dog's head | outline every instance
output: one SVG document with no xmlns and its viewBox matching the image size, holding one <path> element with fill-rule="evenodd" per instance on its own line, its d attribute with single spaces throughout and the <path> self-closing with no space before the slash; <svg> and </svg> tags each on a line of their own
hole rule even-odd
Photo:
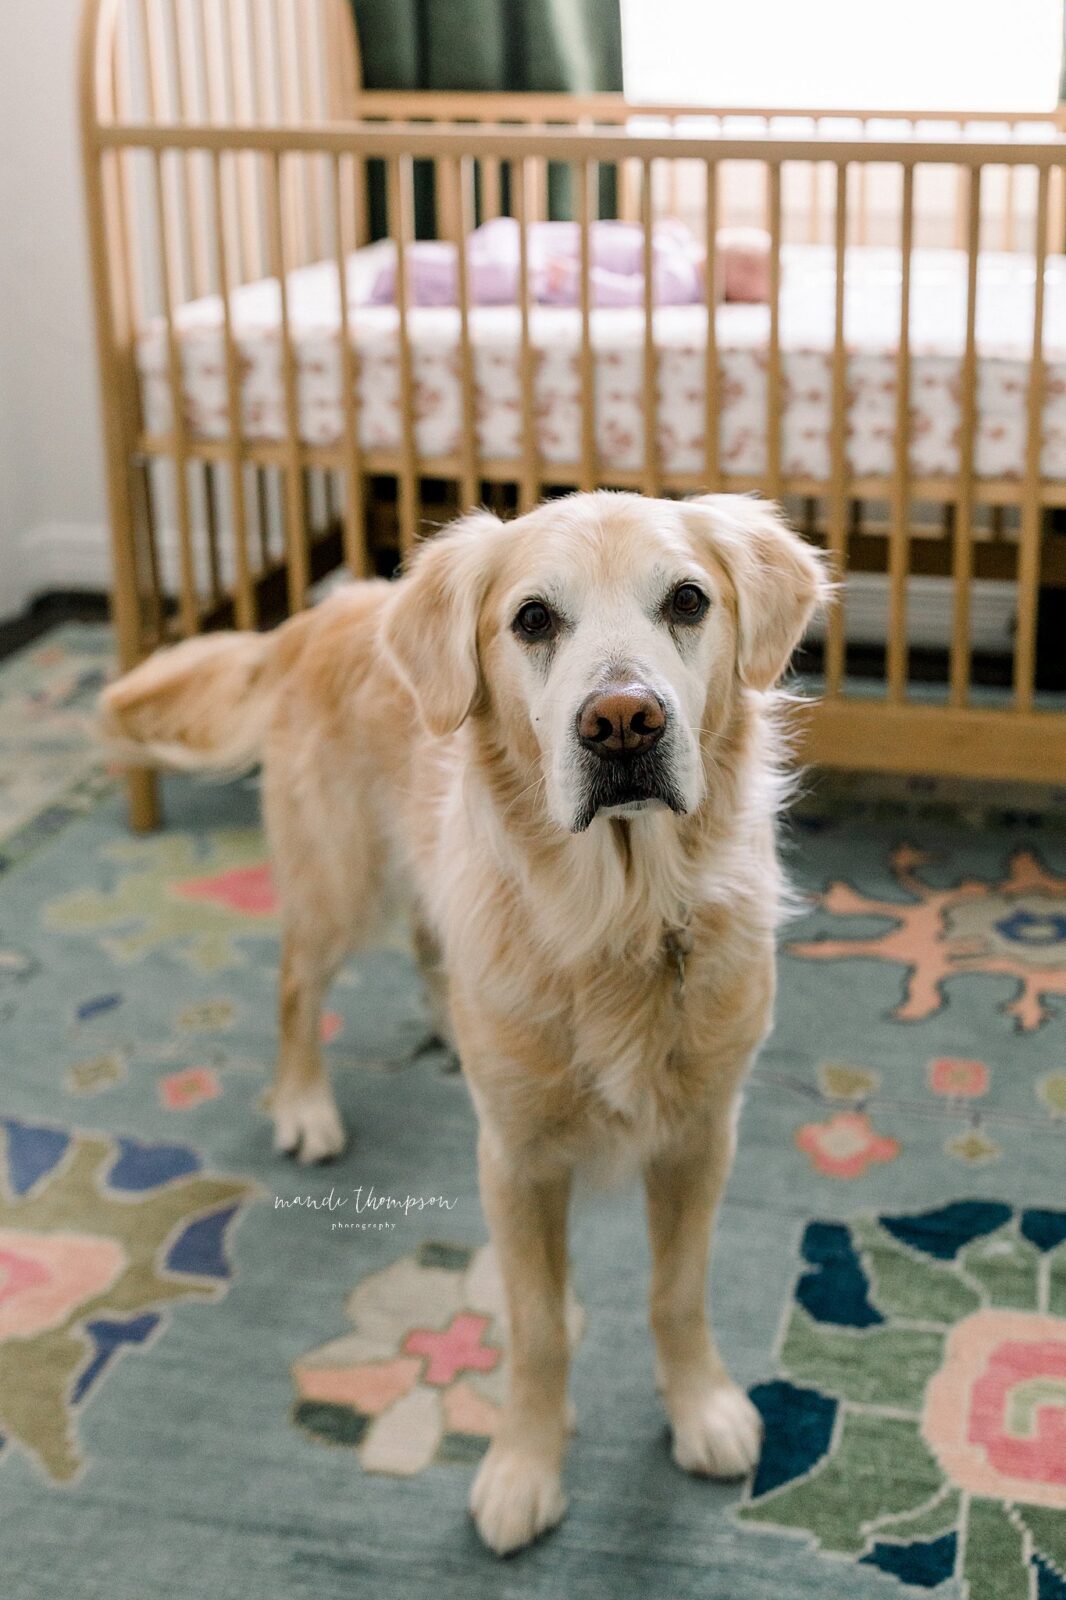
<svg viewBox="0 0 1066 1600">
<path fill-rule="evenodd" d="M 386 613 L 382 640 L 432 736 L 451 734 L 471 715 L 489 722 L 497 747 L 544 778 L 548 811 L 559 826 L 580 833 L 598 816 L 631 815 L 658 805 L 686 815 L 705 798 L 707 747 L 743 688 L 767 690 L 777 681 L 826 587 L 821 561 L 768 504 L 747 497 L 720 495 L 682 503 L 627 494 L 599 493 L 552 501 L 507 525 L 487 513 L 474 514 L 424 545 Z"/>
</svg>

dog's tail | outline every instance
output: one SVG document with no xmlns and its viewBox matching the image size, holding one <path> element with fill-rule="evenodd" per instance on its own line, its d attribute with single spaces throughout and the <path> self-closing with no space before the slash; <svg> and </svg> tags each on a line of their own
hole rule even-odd
<svg viewBox="0 0 1066 1600">
<path fill-rule="evenodd" d="M 246 632 L 222 632 L 196 637 L 153 655 L 104 690 L 101 705 L 101 731 L 110 750 L 118 759 L 188 771 L 237 772 L 257 761 L 273 708 L 281 675 L 273 670 L 277 635 Z"/>
</svg>

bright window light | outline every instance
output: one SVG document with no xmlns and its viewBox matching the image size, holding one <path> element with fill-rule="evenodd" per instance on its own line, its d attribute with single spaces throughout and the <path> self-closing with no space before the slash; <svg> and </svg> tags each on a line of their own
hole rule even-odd
<svg viewBox="0 0 1066 1600">
<path fill-rule="evenodd" d="M 736 106 L 952 110 L 1052 110 L 1057 98 L 1063 21 L 1062 0 L 897 0 L 879 6 L 851 0 L 622 0 L 626 85 L 630 100 Z"/>
</svg>

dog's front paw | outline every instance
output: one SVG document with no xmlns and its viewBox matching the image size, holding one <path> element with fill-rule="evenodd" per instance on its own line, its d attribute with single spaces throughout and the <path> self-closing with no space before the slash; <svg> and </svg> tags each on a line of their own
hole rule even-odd
<svg viewBox="0 0 1066 1600">
<path fill-rule="evenodd" d="M 345 1147 L 346 1138 L 342 1120 L 329 1088 L 318 1088 L 302 1095 L 275 1099 L 272 1109 L 275 1131 L 275 1149 L 293 1155 L 303 1164 L 323 1162 L 339 1155 Z"/>
<path fill-rule="evenodd" d="M 567 1508 L 557 1467 L 541 1458 L 501 1444 L 493 1444 L 484 1458 L 472 1486 L 470 1508 L 482 1540 L 498 1555 L 505 1556 L 529 1544 L 539 1535 L 559 1522 Z"/>
<path fill-rule="evenodd" d="M 695 1389 L 671 1409 L 673 1429 L 673 1456 L 678 1465 L 687 1471 L 724 1480 L 744 1478 L 754 1467 L 759 1457 L 763 1429 L 760 1414 L 744 1392 L 727 1378 Z"/>
</svg>

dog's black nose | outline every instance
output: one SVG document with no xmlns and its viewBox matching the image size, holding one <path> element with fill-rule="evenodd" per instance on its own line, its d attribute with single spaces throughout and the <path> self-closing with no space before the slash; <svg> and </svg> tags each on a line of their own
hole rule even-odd
<svg viewBox="0 0 1066 1600">
<path fill-rule="evenodd" d="M 648 749 L 662 736 L 666 723 L 665 707 L 657 695 L 646 686 L 638 682 L 619 683 L 615 682 L 590 695 L 579 710 L 576 723 L 578 738 L 583 746 L 606 760 L 635 754 Z"/>
</svg>

